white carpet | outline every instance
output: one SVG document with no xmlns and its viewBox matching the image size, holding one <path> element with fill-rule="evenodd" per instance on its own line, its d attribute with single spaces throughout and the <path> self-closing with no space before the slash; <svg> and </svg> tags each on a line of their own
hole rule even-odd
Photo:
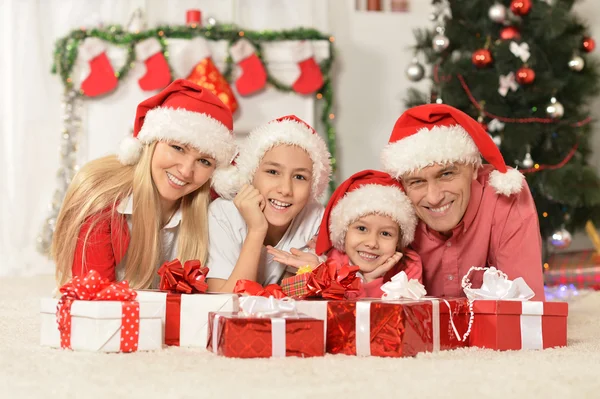
<svg viewBox="0 0 600 399">
<path fill-rule="evenodd" d="M 420 355 L 415 358 L 394 359 L 349 357 L 341 355 L 327 355 L 323 358 L 301 359 L 234 359 L 222 358 L 201 350 L 171 347 L 155 353 L 113 354 L 73 352 L 39 347 L 39 297 L 50 293 L 53 286 L 52 277 L 0 279 L 0 397 L 5 398 L 165 398 L 294 398 L 428 398 L 600 398 L 600 292 L 589 293 L 570 304 L 569 329 L 569 347 L 538 352 L 496 352 L 488 350 L 468 349 Z"/>
</svg>

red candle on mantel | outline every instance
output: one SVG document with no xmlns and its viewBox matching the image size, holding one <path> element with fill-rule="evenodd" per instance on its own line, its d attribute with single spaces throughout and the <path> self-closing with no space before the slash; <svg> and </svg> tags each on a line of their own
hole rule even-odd
<svg viewBox="0 0 600 399">
<path fill-rule="evenodd" d="M 197 9 L 191 9 L 186 11 L 186 25 L 201 25 L 201 11 Z"/>
</svg>

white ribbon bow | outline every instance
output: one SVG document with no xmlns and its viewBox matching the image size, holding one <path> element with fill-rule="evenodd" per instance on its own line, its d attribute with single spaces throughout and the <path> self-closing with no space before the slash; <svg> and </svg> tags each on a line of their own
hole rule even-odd
<svg viewBox="0 0 600 399">
<path fill-rule="evenodd" d="M 483 273 L 483 283 L 480 289 L 475 289 L 471 288 L 469 283 L 466 287 L 463 282 L 463 288 L 466 295 L 469 300 L 512 300 L 525 301 L 531 299 L 535 294 L 526 283 L 523 278 L 519 277 L 512 281 L 508 279 L 507 275 L 494 267 L 490 267 Z"/>
<path fill-rule="evenodd" d="M 382 285 L 381 289 L 384 293 L 381 299 L 394 300 L 403 298 L 416 300 L 421 298 L 426 295 L 426 291 L 423 285 L 418 280 L 414 279 L 409 280 L 405 272 L 402 271 L 392 277 L 390 281 Z"/>
<path fill-rule="evenodd" d="M 505 124 L 501 122 L 497 119 L 492 119 L 488 124 L 488 131 L 492 132 L 501 131 L 504 129 L 505 125 Z"/>
<path fill-rule="evenodd" d="M 242 296 L 239 300 L 242 313 L 246 316 L 259 317 L 294 317 L 298 315 L 295 302 L 292 298 L 287 298 L 277 299 L 272 296 L 268 298 L 257 296 Z"/>
<path fill-rule="evenodd" d="M 504 75 L 500 75 L 499 80 L 499 84 L 498 93 L 504 97 L 507 95 L 509 89 L 515 92 L 519 87 L 515 79 L 515 76 L 513 72 L 508 73 L 510 74 Z"/>
<path fill-rule="evenodd" d="M 521 43 L 520 45 L 513 41 L 512 40 L 509 46 L 510 51 L 516 56 L 514 57 L 519 57 L 523 62 L 527 62 L 530 56 L 529 45 L 526 43 Z"/>
</svg>

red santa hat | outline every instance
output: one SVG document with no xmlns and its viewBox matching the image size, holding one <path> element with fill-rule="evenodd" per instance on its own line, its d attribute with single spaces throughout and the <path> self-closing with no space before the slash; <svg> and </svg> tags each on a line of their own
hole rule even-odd
<svg viewBox="0 0 600 399">
<path fill-rule="evenodd" d="M 233 127 L 233 118 L 230 110 L 210 91 L 184 79 L 177 79 L 158 94 L 145 100 L 138 105 L 134 127 L 133 137 L 127 137 L 121 144 L 118 156 L 121 163 L 131 165 L 138 162 L 144 145 L 159 140 L 174 141 L 191 146 L 215 158 L 218 167 L 223 166 L 228 166 L 235 154 L 236 146 L 232 133 Z"/>
<path fill-rule="evenodd" d="M 314 198 L 319 199 L 326 190 L 332 171 L 330 161 L 331 156 L 325 142 L 317 132 L 305 122 L 296 116 L 288 115 L 274 120 L 251 131 L 246 139 L 240 146 L 238 155 L 233 165 L 227 169 L 216 171 L 213 177 L 213 187 L 220 196 L 227 199 L 232 199 L 244 184 L 251 184 L 255 173 L 265 153 L 272 148 L 279 145 L 294 145 L 303 149 L 307 152 L 313 163 L 311 192 Z"/>
<path fill-rule="evenodd" d="M 327 252 L 333 247 L 344 252 L 345 238 L 349 225 L 366 215 L 377 214 L 390 217 L 399 225 L 401 232 L 400 246 L 405 247 L 413 241 L 417 223 L 417 219 L 413 205 L 405 194 L 403 189 L 399 182 L 386 173 L 374 170 L 365 170 L 355 174 L 342 183 L 333 193 L 324 212 L 316 243 L 316 252 L 318 256 Z"/>
<path fill-rule="evenodd" d="M 452 162 L 457 162 L 481 165 L 481 156 L 496 169 L 490 174 L 489 183 L 499 194 L 510 195 L 518 192 L 522 189 L 524 177 L 519 171 L 507 167 L 499 150 L 489 135 L 478 122 L 463 112 L 453 107 L 443 104 L 428 104 L 409 109 L 400 116 L 395 125 L 388 143 L 381 155 L 381 159 L 384 169 L 397 179 L 404 174 L 435 164 L 444 164 Z"/>
</svg>

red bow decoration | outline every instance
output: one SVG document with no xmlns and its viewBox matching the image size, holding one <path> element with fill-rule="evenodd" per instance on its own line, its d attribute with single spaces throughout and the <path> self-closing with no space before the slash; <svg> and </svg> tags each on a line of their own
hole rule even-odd
<svg viewBox="0 0 600 399">
<path fill-rule="evenodd" d="M 286 296 L 282 290 L 281 286 L 277 284 L 270 284 L 265 287 L 258 283 L 250 280 L 238 280 L 234 288 L 234 293 L 239 294 L 244 294 L 252 296 L 257 296 L 268 297 L 272 296 L 278 299 L 285 298 Z"/>
<path fill-rule="evenodd" d="M 139 331 L 139 304 L 136 300 L 137 294 L 134 290 L 130 288 L 127 281 L 115 282 L 111 282 L 107 279 L 103 279 L 97 271 L 91 270 L 87 275 L 74 277 L 60 288 L 62 295 L 57 306 L 57 320 L 58 326 L 61 336 L 61 348 L 71 348 L 71 308 L 74 300 L 100 301 L 119 301 L 123 302 L 123 316 L 126 314 L 130 316 L 131 323 L 127 325 L 122 325 L 121 333 L 128 331 L 136 337 L 134 342 L 121 342 L 121 350 L 124 352 L 129 352 L 137 350 L 137 339 Z"/>
<path fill-rule="evenodd" d="M 355 275 L 359 270 L 359 266 L 353 266 L 345 264 L 340 266 L 336 261 L 330 259 L 315 268 L 311 273 L 306 283 L 309 293 L 304 296 L 305 298 L 312 297 L 320 297 L 324 299 L 339 300 L 347 298 L 355 297 L 361 289 L 362 283 L 361 279 Z"/>
<path fill-rule="evenodd" d="M 196 293 L 204 293 L 208 290 L 208 285 L 205 280 L 209 270 L 208 267 L 202 267 L 200 261 L 196 260 L 187 260 L 183 266 L 177 258 L 169 262 L 166 262 L 159 268 L 158 273 L 161 277 L 160 284 L 160 290 L 175 293 L 189 294 Z"/>
</svg>

